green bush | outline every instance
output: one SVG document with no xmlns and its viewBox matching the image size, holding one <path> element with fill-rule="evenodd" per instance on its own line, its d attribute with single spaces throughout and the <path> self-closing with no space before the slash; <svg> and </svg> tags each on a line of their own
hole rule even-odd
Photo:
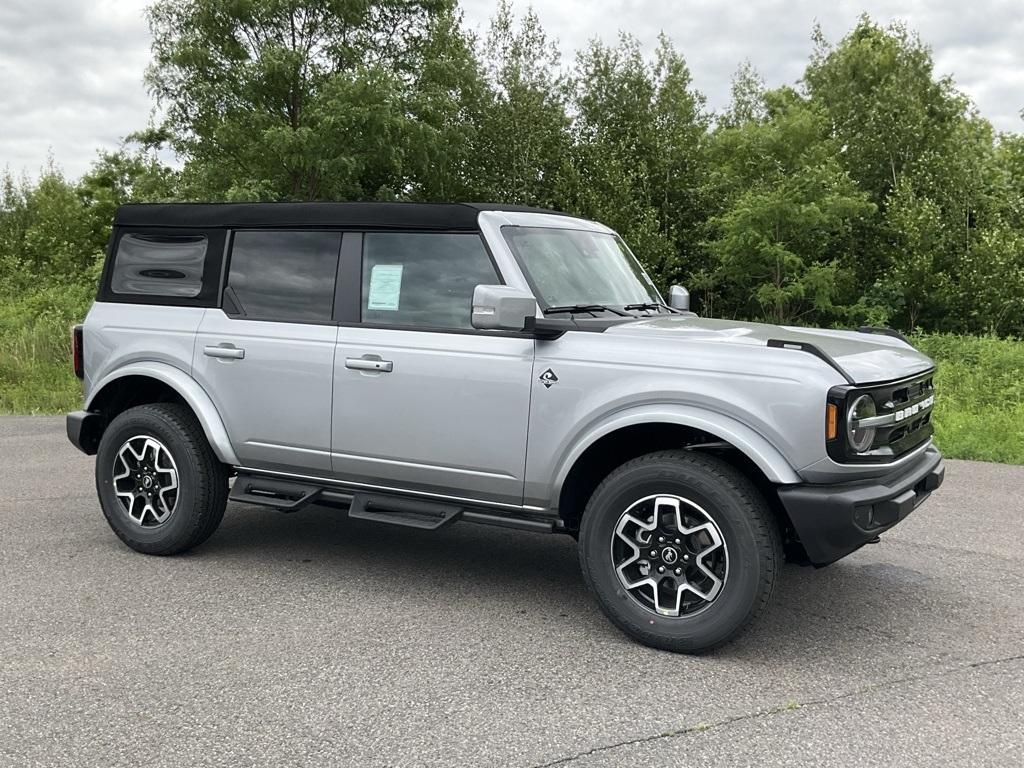
<svg viewBox="0 0 1024 768">
<path fill-rule="evenodd" d="M 936 379 L 937 397 L 934 418 L 936 443 L 947 457 L 1018 464 L 1024 464 L 1024 342 L 1012 339 L 947 335 L 922 335 L 914 339 L 915 345 L 939 364 Z"/>
<path fill-rule="evenodd" d="M 9 296 L 0 297 L 0 413 L 48 414 L 74 410 L 81 407 L 82 395 L 81 382 L 73 375 L 71 351 L 71 327 L 84 317 L 93 296 L 93 290 L 80 286 L 57 286 L 38 290 L 15 299 Z"/>
</svg>

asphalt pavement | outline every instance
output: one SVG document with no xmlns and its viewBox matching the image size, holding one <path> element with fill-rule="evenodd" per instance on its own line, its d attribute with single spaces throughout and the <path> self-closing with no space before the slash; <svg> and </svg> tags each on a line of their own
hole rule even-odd
<svg viewBox="0 0 1024 768">
<path fill-rule="evenodd" d="M 823 570 L 786 566 L 767 615 L 752 634 L 714 654 L 692 658 L 637 646 L 606 620 L 586 592 L 572 539 L 459 523 L 434 534 L 351 519 L 321 506 L 290 515 L 231 503 L 222 526 L 210 541 L 190 553 L 166 559 L 131 552 L 109 530 L 95 499 L 92 461 L 66 442 L 62 417 L 1 417 L 0 425 L 0 766 L 645 766 L 1021 766 L 1024 758 L 1024 467 L 950 461 L 944 487 L 881 541 Z"/>
</svg>

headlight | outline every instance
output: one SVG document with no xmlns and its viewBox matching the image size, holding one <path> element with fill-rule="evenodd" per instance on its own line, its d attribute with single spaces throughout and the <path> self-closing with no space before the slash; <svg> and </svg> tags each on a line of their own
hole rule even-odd
<svg viewBox="0 0 1024 768">
<path fill-rule="evenodd" d="M 856 453 L 862 453 L 870 449 L 874 441 L 876 430 L 876 426 L 861 426 L 860 421 L 876 417 L 876 408 L 873 398 L 869 395 L 862 395 L 854 401 L 848 412 L 847 421 L 847 435 L 850 446 Z"/>
</svg>

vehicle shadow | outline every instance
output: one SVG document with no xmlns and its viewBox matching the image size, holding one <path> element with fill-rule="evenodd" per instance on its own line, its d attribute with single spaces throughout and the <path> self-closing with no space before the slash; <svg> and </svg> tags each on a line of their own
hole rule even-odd
<svg viewBox="0 0 1024 768">
<path fill-rule="evenodd" d="M 538 593 L 551 603 L 578 604 L 588 600 L 579 568 L 576 544 L 569 536 L 532 533 L 459 522 L 434 532 L 347 518 L 346 512 L 316 505 L 291 515 L 254 507 L 230 504 L 220 530 L 210 541 L 189 555 L 198 558 L 214 556 L 236 562 L 298 563 L 317 568 L 307 568 L 310 581 L 336 587 L 340 582 L 353 581 L 378 590 L 421 591 L 416 597 L 429 602 L 431 595 L 448 590 L 503 596 L 528 606 Z"/>
<path fill-rule="evenodd" d="M 346 518 L 345 512 L 316 506 L 291 515 L 232 503 L 220 531 L 209 542 L 186 556 L 199 559 L 213 559 L 246 568 L 283 566 L 279 577 L 291 581 L 290 587 L 334 592 L 342 587 L 372 594 L 398 594 L 428 611 L 433 607 L 447 611 L 477 611 L 479 603 L 521 614 L 547 614 L 601 637 L 602 642 L 633 644 L 603 617 L 586 590 L 580 571 L 576 544 L 569 536 L 536 534 L 462 523 L 431 532 Z M 856 556 L 821 570 L 791 565 L 783 566 L 772 601 L 755 632 L 712 656 L 772 658 L 785 663 L 798 658 L 803 665 L 817 658 L 823 662 L 891 652 L 917 642 L 957 610 L 952 603 L 937 610 L 930 578 L 906 567 L 858 560 Z"/>
</svg>

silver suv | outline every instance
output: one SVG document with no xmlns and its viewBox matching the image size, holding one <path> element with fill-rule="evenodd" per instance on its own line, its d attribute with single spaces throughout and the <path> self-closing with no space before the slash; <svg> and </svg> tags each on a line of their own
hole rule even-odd
<svg viewBox="0 0 1024 768">
<path fill-rule="evenodd" d="M 943 482 L 942 458 L 932 444 L 933 363 L 892 330 L 824 331 L 699 318 L 687 310 L 686 292 L 674 286 L 667 304 L 619 236 L 600 224 L 550 212 L 509 206 L 372 203 L 130 205 L 118 209 L 96 302 L 75 334 L 76 371 L 84 379 L 85 409 L 67 416 L 68 438 L 86 454 L 95 454 L 99 503 L 114 533 L 136 551 L 167 556 L 195 547 L 214 533 L 229 500 L 293 511 L 313 503 L 343 507 L 351 517 L 430 530 L 461 521 L 577 536 L 583 574 L 599 605 L 614 623 L 643 644 L 678 651 L 708 650 L 736 638 L 758 620 L 770 598 L 782 558 L 822 566 L 853 552 L 902 520 Z"/>
</svg>

